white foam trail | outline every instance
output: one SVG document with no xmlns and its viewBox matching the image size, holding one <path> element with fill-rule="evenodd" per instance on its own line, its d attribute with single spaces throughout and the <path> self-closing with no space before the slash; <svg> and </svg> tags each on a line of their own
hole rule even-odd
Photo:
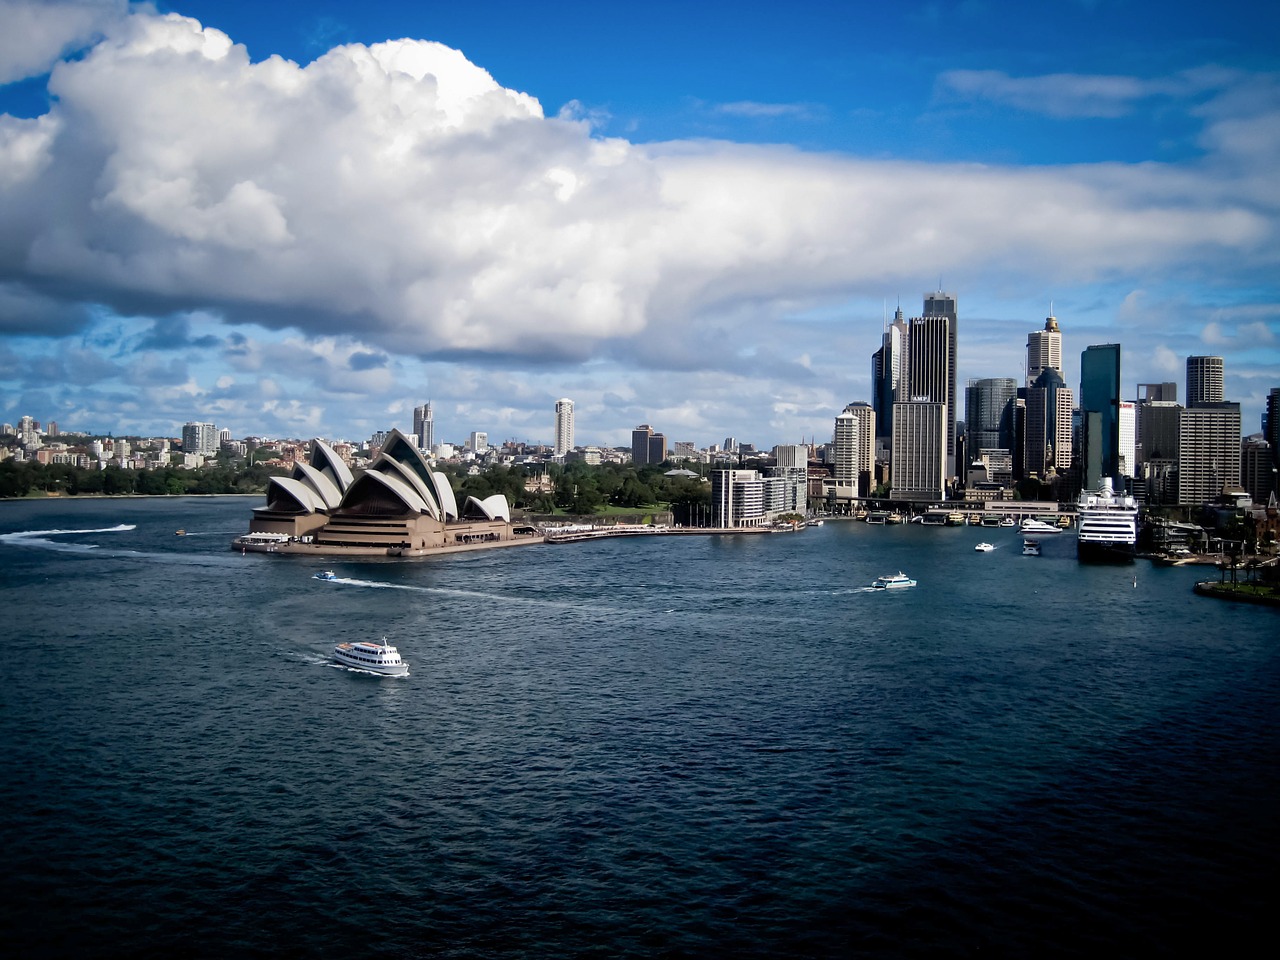
<svg viewBox="0 0 1280 960">
<path fill-rule="evenodd" d="M 96 549 L 97 544 L 70 544 L 48 539 L 49 537 L 58 536 L 124 532 L 136 529 L 135 524 L 120 524 L 113 527 L 85 529 L 60 529 L 12 532 L 0 535 L 0 542 L 24 546 L 32 546 L 72 552 L 84 552 Z"/>
</svg>

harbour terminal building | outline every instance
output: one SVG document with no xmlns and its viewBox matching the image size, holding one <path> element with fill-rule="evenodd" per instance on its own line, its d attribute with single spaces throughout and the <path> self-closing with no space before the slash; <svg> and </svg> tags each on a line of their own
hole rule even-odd
<svg viewBox="0 0 1280 960">
<path fill-rule="evenodd" d="M 481 500 L 470 496 L 460 510 L 446 474 L 433 470 L 418 446 L 398 430 L 389 432 L 379 454 L 369 467 L 356 476 L 323 440 L 312 440 L 309 463 L 296 462 L 291 476 L 271 478 L 265 506 L 254 509 L 249 534 L 234 541 L 235 549 L 318 555 L 371 555 L 420 556 L 444 548 L 515 542 L 508 501 L 501 494 Z M 517 542 L 530 542 L 526 535 Z"/>
</svg>

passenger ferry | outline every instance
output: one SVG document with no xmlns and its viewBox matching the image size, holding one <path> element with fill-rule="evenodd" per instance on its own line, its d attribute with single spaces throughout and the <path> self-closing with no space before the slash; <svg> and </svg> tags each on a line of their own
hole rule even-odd
<svg viewBox="0 0 1280 960">
<path fill-rule="evenodd" d="M 1083 562 L 1132 562 L 1136 552 L 1138 506 L 1134 497 L 1114 493 L 1112 478 L 1103 478 L 1100 490 L 1083 492 L 1078 502 L 1079 518 L 1079 529 L 1077 541 L 1077 558 Z"/>
<path fill-rule="evenodd" d="M 410 668 L 401 658 L 396 647 L 387 643 L 387 639 L 383 637 L 380 643 L 363 641 L 338 643 L 334 649 L 334 656 L 341 663 L 347 666 L 387 676 L 407 676 Z"/>
<path fill-rule="evenodd" d="M 1020 529 L 1023 534 L 1035 534 L 1039 535 L 1060 533 L 1061 529 L 1054 523 L 1049 523 L 1043 520 L 1033 517 L 1028 517 L 1021 522 Z"/>
<path fill-rule="evenodd" d="M 1041 556 L 1041 546 L 1038 540 L 1028 538 L 1023 540 L 1023 548 L 1022 553 L 1026 556 Z"/>
<path fill-rule="evenodd" d="M 882 576 L 873 582 L 872 587 L 876 589 L 892 589 L 913 587 L 917 585 L 916 581 L 908 577 L 901 571 L 895 575 Z"/>
</svg>

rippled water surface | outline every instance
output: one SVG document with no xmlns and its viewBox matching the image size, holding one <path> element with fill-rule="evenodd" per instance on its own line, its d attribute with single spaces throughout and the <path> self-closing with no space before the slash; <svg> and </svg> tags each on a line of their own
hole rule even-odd
<svg viewBox="0 0 1280 960">
<path fill-rule="evenodd" d="M 511 957 L 1036 956 L 1174 954 L 1194 944 L 1231 954 L 1268 927 L 1280 840 L 1280 614 L 1193 596 L 1191 584 L 1210 570 L 1078 566 L 1071 537 L 1047 538 L 1043 557 L 1024 558 L 1014 531 L 831 524 L 791 536 L 645 538 L 492 551 L 419 561 L 327 561 L 342 582 L 314 581 L 320 562 L 231 552 L 257 500 L 185 498 L 0 504 L 0 573 L 8 652 L 0 714 L 4 940 L 18 956 L 250 955 Z M 334 665 L 333 643 L 385 635 L 412 665 L 409 678 L 379 678 Z M 920 582 L 913 591 L 869 591 L 873 578 L 902 569 Z"/>
</svg>

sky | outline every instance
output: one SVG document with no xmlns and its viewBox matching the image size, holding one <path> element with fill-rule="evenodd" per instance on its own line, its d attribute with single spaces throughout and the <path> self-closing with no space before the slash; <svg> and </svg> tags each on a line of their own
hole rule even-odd
<svg viewBox="0 0 1280 960">
<path fill-rule="evenodd" d="M 1244 434 L 1258 431 L 1265 396 L 1280 378 L 1280 12 L 1260 3 L 1114 0 L 726 3 L 484 2 L 301 0 L 0 0 L 0 419 L 56 421 L 62 431 L 173 436 L 187 420 L 211 421 L 239 436 L 365 440 L 376 430 L 411 429 L 413 406 L 432 401 L 438 439 L 552 442 L 556 399 L 574 400 L 577 444 L 626 445 L 637 423 L 702 447 L 732 436 L 760 447 L 830 438 L 835 417 L 848 402 L 871 399 L 870 358 L 895 307 L 918 316 L 925 294 L 941 289 L 958 298 L 959 378 L 1022 377 L 1027 336 L 1055 314 L 1062 330 L 1066 383 L 1078 387 L 1080 351 L 1092 343 L 1121 343 L 1125 398 L 1141 383 L 1176 381 L 1183 399 L 1187 355 L 1223 356 L 1226 398 L 1242 403 Z"/>
</svg>

